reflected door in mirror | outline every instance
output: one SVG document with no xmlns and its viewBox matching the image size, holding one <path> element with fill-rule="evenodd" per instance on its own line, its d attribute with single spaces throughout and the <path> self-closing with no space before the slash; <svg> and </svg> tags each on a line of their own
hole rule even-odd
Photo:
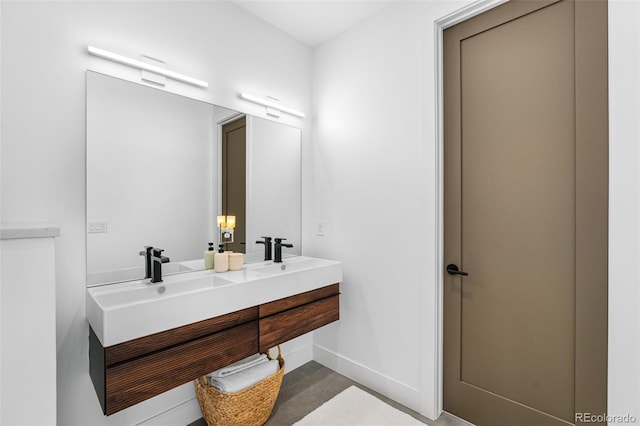
<svg viewBox="0 0 640 426">
<path fill-rule="evenodd" d="M 234 241 L 225 244 L 225 249 L 231 251 L 245 253 L 246 229 L 246 118 L 243 117 L 222 126 L 222 215 L 236 217 L 236 222 L 234 234 Z"/>
</svg>

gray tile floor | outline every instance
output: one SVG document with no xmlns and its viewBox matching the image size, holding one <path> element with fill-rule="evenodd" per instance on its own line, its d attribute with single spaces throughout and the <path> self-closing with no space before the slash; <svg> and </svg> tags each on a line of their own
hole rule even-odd
<svg viewBox="0 0 640 426">
<path fill-rule="evenodd" d="M 444 414 L 434 422 L 370 389 L 315 362 L 311 361 L 284 376 L 279 396 L 271 415 L 265 426 L 289 426 L 295 423 L 333 397 L 349 387 L 353 385 L 369 393 L 430 426 L 465 426 L 469 424 L 460 422 L 455 418 Z M 204 419 L 200 419 L 187 426 L 206 426 Z"/>
</svg>

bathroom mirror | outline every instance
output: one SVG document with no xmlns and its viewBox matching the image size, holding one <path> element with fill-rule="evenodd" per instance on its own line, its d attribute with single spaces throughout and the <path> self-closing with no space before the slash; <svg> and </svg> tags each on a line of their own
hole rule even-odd
<svg viewBox="0 0 640 426">
<path fill-rule="evenodd" d="M 245 252 L 246 262 L 263 260 L 263 246 L 255 243 L 261 236 L 284 237 L 295 246 L 285 251 L 289 255 L 299 255 L 301 251 L 301 164 L 300 129 L 164 91 L 160 89 L 87 71 L 86 152 L 87 285 L 90 286 L 145 278 L 144 259 L 139 253 L 147 246 L 159 247 L 170 261 L 163 265 L 163 275 L 204 269 L 203 255 L 210 241 L 219 244 L 220 234 L 215 217 L 221 214 L 236 216 L 235 244 L 226 248 Z M 225 129 L 230 126 L 245 139 L 233 138 L 235 146 L 244 145 L 242 154 L 226 148 Z M 236 200 L 230 204 L 224 200 Z"/>
</svg>

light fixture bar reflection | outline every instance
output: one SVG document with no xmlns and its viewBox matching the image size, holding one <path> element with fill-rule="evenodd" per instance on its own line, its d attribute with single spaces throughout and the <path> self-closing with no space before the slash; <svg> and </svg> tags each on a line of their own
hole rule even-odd
<svg viewBox="0 0 640 426">
<path fill-rule="evenodd" d="M 301 118 L 305 118 L 305 113 L 299 111 L 294 109 L 283 106 L 276 102 L 271 101 L 262 99 L 256 96 L 251 95 L 246 93 L 240 93 L 241 98 L 258 104 L 266 107 L 275 109 Z"/>
<path fill-rule="evenodd" d="M 208 87 L 208 83 L 204 81 L 181 74 L 159 67 L 137 60 L 133 59 L 114 53 L 89 45 L 88 48 L 88 53 L 92 55 L 106 59 L 129 66 L 157 74 L 179 81 L 204 88 Z"/>
</svg>

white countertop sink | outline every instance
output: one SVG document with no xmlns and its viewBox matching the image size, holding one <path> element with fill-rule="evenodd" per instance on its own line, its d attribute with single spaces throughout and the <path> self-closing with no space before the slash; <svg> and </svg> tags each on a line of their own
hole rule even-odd
<svg viewBox="0 0 640 426">
<path fill-rule="evenodd" d="M 268 276 L 279 275 L 303 270 L 316 268 L 328 265 L 331 261 L 321 259 L 305 257 L 300 256 L 284 260 L 282 263 L 276 263 L 266 266 L 255 268 L 252 270 L 257 274 L 263 274 Z"/>
<path fill-rule="evenodd" d="M 178 281 L 169 282 L 165 279 L 162 283 L 152 284 L 146 280 L 143 282 L 138 281 L 129 285 L 115 286 L 105 286 L 99 287 L 92 291 L 92 297 L 102 310 L 111 310 L 139 303 L 143 303 L 162 298 L 166 298 L 176 296 L 206 289 L 215 286 L 233 284 L 233 282 L 215 275 L 204 279 L 189 279 Z"/>
<path fill-rule="evenodd" d="M 216 273 L 212 270 L 199 271 L 164 277 L 164 282 L 151 284 L 149 279 L 87 288 L 87 319 L 104 348 L 130 340 L 286 297 L 342 281 L 342 262 L 299 256 L 284 259 L 283 263 L 263 262 L 244 265 L 243 270 Z"/>
</svg>

